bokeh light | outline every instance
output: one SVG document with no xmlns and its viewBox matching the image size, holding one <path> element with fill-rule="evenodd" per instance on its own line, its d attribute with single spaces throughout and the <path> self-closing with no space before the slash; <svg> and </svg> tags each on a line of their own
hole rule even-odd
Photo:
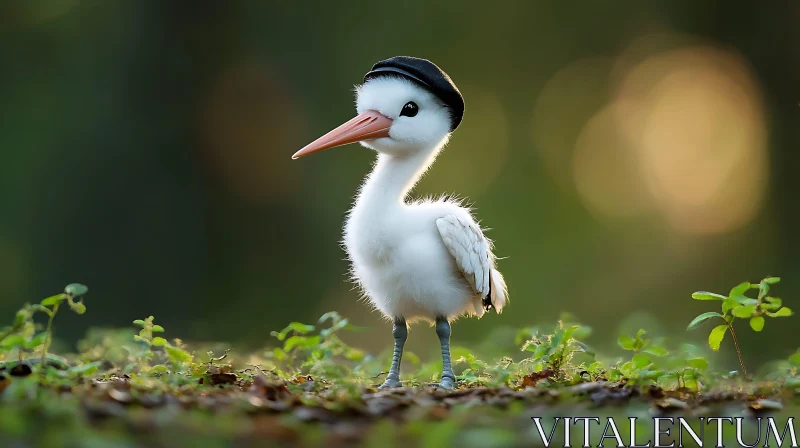
<svg viewBox="0 0 800 448">
<path fill-rule="evenodd" d="M 618 100 L 629 106 L 619 117 L 627 135 L 637 138 L 633 145 L 638 148 L 643 177 L 662 215 L 678 231 L 690 233 L 720 233 L 732 231 L 751 221 L 760 207 L 765 192 L 768 167 L 765 124 L 761 95 L 745 64 L 737 54 L 711 47 L 691 47 L 656 55 L 647 59 L 629 73 L 618 93 Z M 639 120 L 626 118 L 638 116 Z"/>
<path fill-rule="evenodd" d="M 575 183 L 579 194 L 589 210 L 603 217 L 630 217 L 638 215 L 647 210 L 650 203 L 650 198 L 642 187 L 643 178 L 633 146 L 617 124 L 614 106 L 610 105 L 603 109 L 590 119 L 579 135 L 576 145 L 573 171 Z"/>
<path fill-rule="evenodd" d="M 663 33 L 636 39 L 613 63 L 603 58 L 580 60 L 561 69 L 548 81 L 538 99 L 533 114 L 531 134 L 554 181 L 564 184 L 564 179 L 572 179 L 576 193 L 589 211 L 601 219 L 625 219 L 655 212 L 675 231 L 684 234 L 719 234 L 733 231 L 752 221 L 763 203 L 769 169 L 765 115 L 762 96 L 746 62 L 735 52 L 705 43 L 686 35 Z"/>
</svg>

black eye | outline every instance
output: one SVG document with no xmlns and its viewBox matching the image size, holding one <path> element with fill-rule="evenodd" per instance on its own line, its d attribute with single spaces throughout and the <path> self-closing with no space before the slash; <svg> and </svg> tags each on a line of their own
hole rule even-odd
<svg viewBox="0 0 800 448">
<path fill-rule="evenodd" d="M 412 117 L 416 116 L 419 110 L 419 109 L 416 103 L 412 102 L 407 102 L 403 107 L 401 111 L 400 116 L 403 116 Z"/>
</svg>

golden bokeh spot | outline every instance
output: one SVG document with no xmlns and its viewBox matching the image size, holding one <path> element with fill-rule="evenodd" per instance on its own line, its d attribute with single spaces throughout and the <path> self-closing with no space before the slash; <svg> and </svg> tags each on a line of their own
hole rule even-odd
<svg viewBox="0 0 800 448">
<path fill-rule="evenodd" d="M 684 48 L 661 53 L 646 59 L 628 73 L 618 93 L 617 121 L 637 151 L 642 174 L 654 202 L 665 219 L 678 231 L 691 234 L 722 233 L 737 229 L 753 219 L 761 205 L 767 183 L 768 161 L 764 113 L 759 90 L 746 64 L 739 55 L 708 46 Z"/>
<path fill-rule="evenodd" d="M 746 61 L 738 54 L 682 34 L 662 33 L 637 40 L 615 61 L 605 78 L 599 67 L 591 71 L 587 62 L 580 62 L 563 69 L 549 82 L 534 111 L 533 137 L 551 168 L 558 170 L 564 154 L 571 155 L 573 172 L 571 177 L 581 200 L 592 213 L 601 218 L 617 219 L 655 212 L 679 234 L 715 234 L 733 231 L 751 222 L 762 205 L 769 172 L 766 123 L 761 93 Z M 558 101 L 559 93 L 584 81 L 580 71 L 613 81 L 606 86 L 610 95 L 608 105 L 591 117 L 579 133 L 572 154 L 564 149 L 569 139 L 559 134 L 580 121 L 562 113 L 566 110 L 581 111 L 580 107 L 569 107 L 569 95 L 563 104 Z M 592 93 L 598 89 L 587 85 L 582 88 Z"/>
<path fill-rule="evenodd" d="M 642 186 L 644 182 L 635 151 L 616 122 L 616 115 L 613 104 L 603 109 L 590 119 L 578 136 L 573 159 L 573 178 L 581 200 L 588 210 L 599 217 L 631 217 L 642 214 L 651 206 L 649 193 Z"/>
</svg>

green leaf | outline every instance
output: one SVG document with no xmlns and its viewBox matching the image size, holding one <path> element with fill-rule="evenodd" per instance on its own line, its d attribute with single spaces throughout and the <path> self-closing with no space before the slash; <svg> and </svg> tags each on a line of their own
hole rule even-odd
<svg viewBox="0 0 800 448">
<path fill-rule="evenodd" d="M 53 306 L 59 303 L 63 300 L 65 299 L 65 298 L 64 294 L 56 294 L 58 295 L 51 296 L 42 300 L 40 303 L 43 306 Z"/>
<path fill-rule="evenodd" d="M 637 369 L 640 369 L 649 365 L 651 362 L 650 357 L 642 353 L 638 353 L 632 357 L 632 361 Z"/>
<path fill-rule="evenodd" d="M 769 296 L 764 298 L 765 302 L 761 304 L 762 309 L 769 311 L 776 311 L 781 308 L 782 304 L 782 300 L 779 298 Z"/>
<path fill-rule="evenodd" d="M 690 330 L 698 325 L 703 322 L 713 317 L 718 317 L 722 318 L 723 316 L 722 314 L 715 312 L 707 312 L 697 316 L 687 327 L 687 330 Z"/>
<path fill-rule="evenodd" d="M 273 332 L 272 335 L 276 337 L 279 341 L 283 341 L 289 333 L 293 331 L 300 334 L 306 334 L 314 330 L 315 326 L 303 324 L 299 322 L 292 322 L 286 327 L 278 333 Z M 338 322 L 338 319 L 334 321 Z M 335 315 L 338 317 L 338 314 Z"/>
<path fill-rule="evenodd" d="M 283 346 L 284 351 L 288 352 L 297 347 L 305 348 L 310 349 L 317 347 L 320 343 L 321 339 L 320 336 L 298 336 L 294 335 L 287 339 Z"/>
<path fill-rule="evenodd" d="M 167 366 L 163 365 L 157 365 L 152 367 L 149 371 L 150 373 L 159 374 L 163 374 L 168 373 L 169 370 Z"/>
<path fill-rule="evenodd" d="M 653 370 L 643 369 L 639 374 L 639 378 L 646 380 L 650 380 L 654 381 L 663 376 L 664 372 L 660 370 Z"/>
<path fill-rule="evenodd" d="M 77 283 L 73 283 L 66 286 L 64 292 L 74 297 L 79 297 L 88 293 L 88 287 L 82 284 Z"/>
<path fill-rule="evenodd" d="M 630 376 L 635 373 L 635 367 L 634 362 L 630 361 L 625 363 L 620 366 L 620 370 L 627 376 Z"/>
<path fill-rule="evenodd" d="M 771 317 L 787 317 L 792 315 L 793 313 L 790 308 L 784 307 L 775 312 L 768 312 L 767 315 Z"/>
<path fill-rule="evenodd" d="M 689 370 L 684 372 L 684 379 L 694 379 L 698 378 L 698 373 L 697 373 L 693 370 Z"/>
<path fill-rule="evenodd" d="M 628 336 L 620 336 L 618 339 L 618 345 L 625 350 L 632 350 L 634 349 L 635 341 L 631 338 Z"/>
<path fill-rule="evenodd" d="M 668 353 L 667 349 L 663 347 L 655 345 L 647 347 L 643 350 L 646 353 L 653 354 L 651 355 L 662 357 L 667 355 Z"/>
<path fill-rule="evenodd" d="M 165 338 L 159 337 L 154 337 L 152 340 L 152 345 L 155 346 L 163 346 L 167 345 L 167 341 Z"/>
<path fill-rule="evenodd" d="M 733 296 L 732 299 L 737 303 L 743 305 L 754 305 L 758 303 L 759 302 L 755 299 L 754 299 L 741 295 L 737 296 Z"/>
<path fill-rule="evenodd" d="M 27 349 L 32 350 L 44 344 L 47 337 L 47 332 L 41 332 L 36 335 L 30 340 L 25 342 L 24 347 Z"/>
<path fill-rule="evenodd" d="M 98 368 L 101 363 L 99 362 L 94 362 L 71 367 L 67 370 L 70 374 L 77 375 L 90 375 L 96 372 Z"/>
<path fill-rule="evenodd" d="M 552 349 L 558 346 L 562 343 L 564 336 L 563 332 L 559 331 L 552 335 L 549 342 L 549 343 Z"/>
<path fill-rule="evenodd" d="M 725 314 L 736 306 L 737 306 L 738 302 L 733 298 L 732 297 L 728 297 L 723 301 L 722 306 L 722 310 L 723 314 Z"/>
<path fill-rule="evenodd" d="M 696 300 L 723 300 L 727 298 L 722 295 L 704 291 L 700 291 L 692 294 L 692 298 Z"/>
<path fill-rule="evenodd" d="M 751 317 L 755 310 L 756 305 L 739 305 L 733 309 L 732 313 L 735 317 L 742 318 L 747 318 Z"/>
<path fill-rule="evenodd" d="M 728 329 L 728 325 L 719 325 L 712 330 L 709 336 L 708 340 L 710 348 L 715 351 L 718 351 L 725 334 Z"/>
<path fill-rule="evenodd" d="M 798 349 L 794 354 L 789 357 L 790 362 L 796 365 L 800 365 L 800 349 Z"/>
<path fill-rule="evenodd" d="M 287 358 L 287 355 L 283 349 L 279 347 L 277 347 L 273 349 L 273 356 L 276 360 L 281 361 Z"/>
<path fill-rule="evenodd" d="M 17 311 L 14 322 L 13 323 L 13 327 L 19 327 L 23 325 L 28 318 L 30 318 L 30 312 L 25 309 L 24 309 Z"/>
<path fill-rule="evenodd" d="M 143 327 L 145 326 L 145 321 L 140 319 L 138 319 L 133 321 L 133 324 L 138 326 Z"/>
<path fill-rule="evenodd" d="M 763 330 L 765 324 L 765 320 L 763 316 L 753 316 L 750 320 L 750 325 L 751 327 L 754 331 L 759 332 Z"/>
<path fill-rule="evenodd" d="M 151 331 L 155 333 L 162 332 L 164 332 L 165 331 L 163 327 L 159 325 L 153 325 Z"/>
<path fill-rule="evenodd" d="M 701 357 L 697 357 L 697 358 L 688 359 L 687 362 L 688 365 L 694 368 L 701 369 L 705 369 L 709 366 L 707 360 Z"/>
<path fill-rule="evenodd" d="M 167 344 L 164 348 L 168 355 L 171 361 L 175 363 L 183 363 L 190 362 L 193 357 L 190 353 L 178 347 L 175 347 Z"/>
<path fill-rule="evenodd" d="M 21 335 L 17 334 L 12 334 L 3 339 L 0 343 L 1 346 L 5 347 L 24 346 L 27 341 L 25 337 Z"/>
<path fill-rule="evenodd" d="M 762 281 L 770 285 L 773 285 L 779 283 L 781 279 L 780 277 L 767 277 Z"/>
<path fill-rule="evenodd" d="M 533 352 L 532 359 L 539 359 L 545 357 L 550 347 L 546 344 L 539 344 L 541 345 L 532 346 L 530 346 L 534 348 L 531 351 Z"/>
<path fill-rule="evenodd" d="M 742 295 L 750 289 L 752 288 L 752 286 L 750 282 L 743 282 L 731 289 L 730 293 L 729 291 L 729 296 L 732 297 Z"/>
</svg>

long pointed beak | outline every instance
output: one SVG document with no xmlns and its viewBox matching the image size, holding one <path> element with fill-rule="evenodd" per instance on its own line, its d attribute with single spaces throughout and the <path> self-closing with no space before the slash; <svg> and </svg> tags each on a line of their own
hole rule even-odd
<svg viewBox="0 0 800 448">
<path fill-rule="evenodd" d="M 389 130 L 392 124 L 392 120 L 373 110 L 367 110 L 319 138 L 295 153 L 292 157 L 293 160 L 322 150 L 366 140 L 370 140 L 385 137 L 389 137 Z"/>
</svg>

